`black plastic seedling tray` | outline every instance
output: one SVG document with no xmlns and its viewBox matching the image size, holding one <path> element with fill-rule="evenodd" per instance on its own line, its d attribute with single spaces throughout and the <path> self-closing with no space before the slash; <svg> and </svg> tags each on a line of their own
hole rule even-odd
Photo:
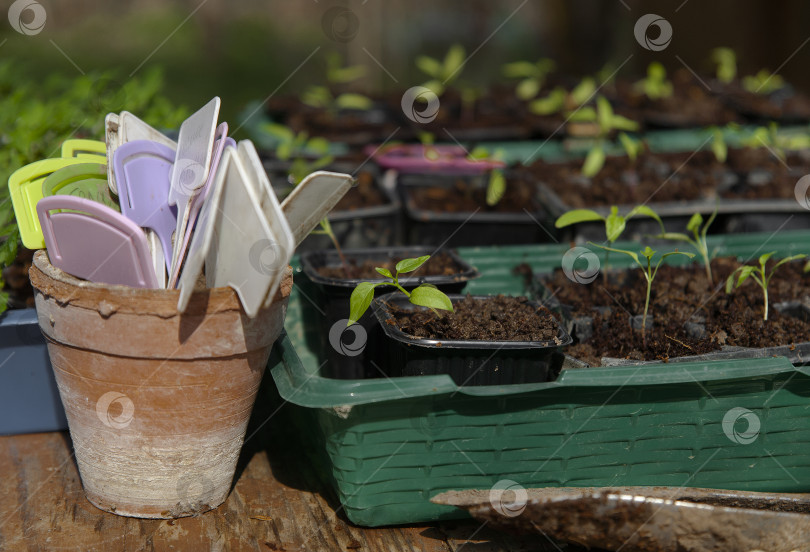
<svg viewBox="0 0 810 552">
<path fill-rule="evenodd" d="M 376 322 L 370 310 L 358 321 L 359 328 L 332 329 L 339 321 L 348 319 L 350 311 L 349 299 L 353 290 L 363 279 L 342 279 L 325 277 L 318 273 L 319 268 L 325 266 L 340 266 L 341 262 L 336 250 L 322 250 L 301 254 L 301 263 L 309 285 L 303 284 L 310 289 L 311 302 L 305 312 L 307 323 L 319 326 L 320 342 L 316 345 L 326 352 L 325 376 L 340 379 L 358 379 L 366 377 L 382 377 L 380 370 L 376 367 L 377 347 L 380 338 Z M 419 271 L 400 277 L 400 283 L 405 289 L 410 290 L 424 283 L 432 284 L 446 293 L 460 293 L 469 281 L 479 276 L 478 271 L 451 249 L 446 252 L 461 268 L 460 273 L 449 276 L 420 276 Z M 344 250 L 345 257 L 361 263 L 367 260 L 416 257 L 436 254 L 435 248 L 423 246 L 371 248 Z M 382 286 L 375 290 L 376 297 L 391 292 L 392 287 Z"/>
<path fill-rule="evenodd" d="M 372 304 L 372 308 L 385 336 L 381 345 L 387 376 L 394 377 L 448 374 L 457 385 L 471 386 L 480 385 L 502 385 L 545 382 L 555 379 L 559 372 L 559 365 L 555 371 L 554 353 L 573 340 L 559 324 L 556 339 L 548 341 L 488 341 L 442 340 L 419 338 L 404 333 L 395 325 L 390 306 L 395 306 L 400 309 L 411 310 L 423 308 L 414 306 L 402 294 L 390 294 L 377 298 Z M 464 295 L 449 295 L 452 302 L 464 299 Z M 486 300 L 490 296 L 472 296 L 477 300 Z M 543 306 L 538 302 L 529 302 L 537 309 Z"/>
</svg>

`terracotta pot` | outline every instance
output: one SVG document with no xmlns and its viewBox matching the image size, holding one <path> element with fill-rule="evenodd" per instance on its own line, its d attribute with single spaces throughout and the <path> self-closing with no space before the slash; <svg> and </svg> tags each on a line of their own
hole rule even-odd
<svg viewBox="0 0 810 552">
<path fill-rule="evenodd" d="M 80 475 L 88 500 L 100 509 L 122 515 L 149 518 L 172 518 L 198 514 L 219 506 L 228 494 L 249 418 L 272 344 L 282 329 L 293 278 L 290 268 L 273 303 L 252 320 L 246 316 L 235 293 L 229 288 L 206 289 L 194 293 L 186 313 L 177 313 L 178 291 L 146 289 L 92 283 L 76 279 L 51 265 L 45 251 L 38 251 L 30 272 L 40 327 L 44 333 L 62 401 L 65 408 Z"/>
</svg>

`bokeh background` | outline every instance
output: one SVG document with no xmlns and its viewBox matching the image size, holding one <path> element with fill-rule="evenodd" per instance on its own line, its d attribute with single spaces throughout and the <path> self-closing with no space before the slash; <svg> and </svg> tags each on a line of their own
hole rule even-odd
<svg viewBox="0 0 810 552">
<path fill-rule="evenodd" d="M 233 118 L 250 100 L 262 100 L 271 95 L 298 95 L 306 85 L 324 82 L 324 56 L 335 51 L 344 55 L 349 63 L 368 65 L 368 75 L 355 86 L 365 92 L 401 90 L 425 80 L 413 63 L 418 54 L 443 55 L 451 43 L 461 43 L 471 55 L 461 77 L 465 83 L 482 86 L 502 80 L 501 67 L 507 61 L 555 58 L 562 73 L 590 74 L 608 65 L 618 66 L 631 54 L 635 54 L 620 73 L 641 74 L 649 61 L 656 58 L 672 71 L 686 64 L 700 73 L 710 72 L 709 51 L 716 46 L 729 46 L 737 51 L 739 70 L 747 75 L 763 68 L 775 70 L 803 90 L 810 86 L 810 45 L 810 3 L 800 1 L 752 2 L 681 0 L 650 3 L 630 0 L 508 0 L 500 1 L 358 0 L 238 1 L 216 0 L 40 0 L 48 18 L 40 33 L 28 36 L 16 32 L 6 20 L 0 24 L 0 59 L 13 60 L 22 77 L 44 79 L 53 75 L 75 76 L 113 69 L 120 84 L 157 66 L 163 69 L 169 99 L 195 109 L 215 94 L 223 98 L 223 118 Z M 673 25 L 673 42 L 662 52 L 646 52 L 634 41 L 633 26 L 638 17 L 651 11 L 664 17 Z"/>
</svg>

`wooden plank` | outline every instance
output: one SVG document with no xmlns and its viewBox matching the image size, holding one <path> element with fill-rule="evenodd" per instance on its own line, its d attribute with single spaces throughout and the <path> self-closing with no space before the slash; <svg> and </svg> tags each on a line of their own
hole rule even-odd
<svg viewBox="0 0 810 552">
<path fill-rule="evenodd" d="M 545 542 L 519 540 L 488 529 L 473 521 L 389 528 L 360 528 L 349 523 L 328 491 L 324 491 L 318 475 L 283 430 L 283 424 L 261 405 L 256 410 L 237 472 L 237 482 L 226 502 L 217 509 L 197 517 L 172 520 L 144 520 L 119 516 L 100 511 L 85 500 L 67 432 L 0 437 L 0 491 L 4 499 L 0 504 L 0 550 L 16 551 L 61 550 L 148 552 L 210 550 L 264 552 L 342 551 L 347 552 L 501 552 L 513 551 L 534 552 L 557 550 Z"/>
</svg>

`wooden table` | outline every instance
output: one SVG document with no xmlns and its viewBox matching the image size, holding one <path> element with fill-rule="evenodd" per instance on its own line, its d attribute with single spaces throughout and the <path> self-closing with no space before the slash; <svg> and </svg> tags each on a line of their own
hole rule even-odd
<svg viewBox="0 0 810 552">
<path fill-rule="evenodd" d="M 419 552 L 574 551 L 572 547 L 558 546 L 543 538 L 518 538 L 495 532 L 473 521 L 371 529 L 357 527 L 348 522 L 329 492 L 323 488 L 309 464 L 275 417 L 268 419 L 267 407 L 258 401 L 237 470 L 236 483 L 227 501 L 217 509 L 197 517 L 172 520 L 143 520 L 106 513 L 92 506 L 84 497 L 68 432 L 60 432 L 0 437 L 0 548 L 3 552 L 48 550 L 117 551 L 190 551 L 220 550 L 278 551 Z"/>
</svg>

